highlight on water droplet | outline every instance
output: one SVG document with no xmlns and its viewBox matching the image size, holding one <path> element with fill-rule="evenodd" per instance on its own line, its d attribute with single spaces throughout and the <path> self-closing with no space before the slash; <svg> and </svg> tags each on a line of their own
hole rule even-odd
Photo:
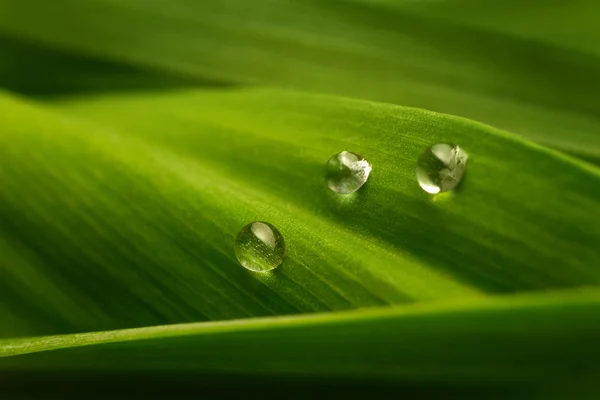
<svg viewBox="0 0 600 400">
<path fill-rule="evenodd" d="M 429 193 L 434 194 L 449 191 L 455 188 L 461 181 L 465 173 L 468 154 L 457 145 L 445 143 L 439 143 L 431 146 L 421 154 L 418 160 L 416 174 L 418 182 L 422 189 Z"/>
<path fill-rule="evenodd" d="M 249 270 L 256 272 L 263 272 L 270 271 L 278 267 L 283 263 L 285 256 L 285 245 L 284 238 L 274 226 L 266 222 L 259 221 L 255 221 L 242 228 L 235 241 L 234 248 L 235 255 L 242 266 Z"/>
<path fill-rule="evenodd" d="M 347 151 L 343 151 L 332 156 L 326 164 L 325 180 L 329 188 L 333 191 L 339 194 L 349 194 L 354 192 L 361 188 L 366 182 L 372 169 L 372 165 L 361 155 Z"/>
</svg>

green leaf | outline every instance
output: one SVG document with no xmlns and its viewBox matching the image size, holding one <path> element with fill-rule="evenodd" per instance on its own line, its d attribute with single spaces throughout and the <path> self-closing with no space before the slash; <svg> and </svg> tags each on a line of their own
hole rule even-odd
<svg viewBox="0 0 600 400">
<path fill-rule="evenodd" d="M 596 289 L 578 289 L 570 291 L 415 306 L 364 310 L 344 313 L 163 326 L 127 330 L 0 341 L 0 371 L 58 371 L 64 373 L 76 371 L 110 371 L 124 373 L 132 371 L 159 372 L 174 376 L 184 373 L 236 373 L 249 376 L 285 377 L 290 375 L 329 378 L 337 377 L 415 382 L 431 382 L 459 385 L 535 384 L 549 388 L 567 383 L 575 387 L 598 387 L 597 377 L 600 372 L 600 292 Z"/>
<path fill-rule="evenodd" d="M 0 97 L 0 107 L 7 112 L 0 121 L 0 176 L 3 188 L 0 200 L 0 291 L 1 335 L 8 336 L 77 332 L 182 322 L 299 313 L 456 298 L 481 298 L 486 294 L 599 284 L 600 172 L 586 164 L 489 127 L 460 118 L 392 105 L 269 89 L 240 89 L 78 98 L 36 107 L 7 95 Z M 415 160 L 430 144 L 445 141 L 459 144 L 470 154 L 467 177 L 454 195 L 430 197 L 415 180 Z M 245 224 L 262 219 L 278 227 L 287 242 L 288 258 L 274 273 L 258 274 L 244 270 L 235 259 L 232 248 L 234 237 Z M 353 196 L 336 196 L 323 183 L 324 164 L 332 154 L 347 149 L 364 155 L 374 166 L 368 184 Z"/>
<path fill-rule="evenodd" d="M 384 101 L 467 117 L 518 133 L 541 143 L 596 161 L 600 160 L 599 112 L 600 80 L 597 40 L 600 30 L 594 22 L 599 8 L 588 0 L 571 1 L 555 8 L 557 2 L 503 0 L 484 10 L 475 1 L 429 2 L 399 2 L 399 6 L 385 0 L 375 2 L 314 0 L 298 2 L 282 0 L 208 0 L 200 2 L 187 0 L 156 1 L 122 0 L 80 1 L 0 0 L 0 30 L 8 34 L 27 38 L 70 50 L 185 75 L 236 82 L 260 82 Z M 553 29 L 558 20 L 562 29 Z M 531 23 L 531 15 L 536 15 L 535 24 Z M 449 7 L 451 17 L 444 17 Z"/>
<path fill-rule="evenodd" d="M 186 79 L 158 72 L 150 72 L 127 65 L 123 65 L 65 52 L 53 51 L 42 46 L 23 41 L 0 36 L 0 87 L 25 94 L 44 98 L 83 92 L 88 93 L 112 91 L 116 92 L 127 90 L 151 90 L 155 91 L 201 84 L 205 86 L 223 86 L 223 83 Z M 43 72 L 39 71 L 42 64 Z"/>
<path fill-rule="evenodd" d="M 0 92 L 0 398 L 38 398 L 59 393 L 76 398 L 177 397 L 186 390 L 203 396 L 234 387 L 264 397 L 380 397 L 380 391 L 391 390 L 399 397 L 569 399 L 600 398 L 600 169 L 563 153 L 600 164 L 600 6 L 591 0 L 501 0 L 488 4 L 473 0 L 417 1 L 365 0 L 166 0 L 0 0 L 0 87 L 29 97 Z M 416 161 L 426 148 L 438 142 L 456 143 L 468 153 L 467 175 L 454 192 L 430 196 L 416 183 Z M 276 225 L 286 240 L 287 259 L 271 273 L 254 273 L 241 267 L 233 250 L 235 237 L 243 226 L 257 219 Z M 366 186 L 350 196 L 334 195 L 324 183 L 324 163 L 341 149 L 361 153 L 374 165 Z M 163 384 L 165 397 L 153 387 Z"/>
<path fill-rule="evenodd" d="M 482 2 L 478 0 L 453 0 L 439 1 L 435 0 L 415 1 L 375 0 L 350 0 L 358 3 L 375 4 L 438 19 L 456 25 L 464 25 L 503 33 L 518 37 L 522 37 L 564 48 L 570 48 L 596 56 L 600 55 L 600 27 L 597 22 L 600 17 L 600 4 L 594 0 L 504 0 L 491 2 Z"/>
</svg>

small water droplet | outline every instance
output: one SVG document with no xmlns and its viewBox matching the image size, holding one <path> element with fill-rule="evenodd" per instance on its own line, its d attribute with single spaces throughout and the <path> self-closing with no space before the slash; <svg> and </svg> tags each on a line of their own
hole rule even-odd
<svg viewBox="0 0 600 400">
<path fill-rule="evenodd" d="M 326 168 L 325 179 L 328 186 L 331 190 L 339 194 L 349 194 L 354 192 L 361 188 L 366 182 L 372 169 L 372 165 L 362 156 L 353 152 L 343 151 L 332 156 L 326 164 Z"/>
<path fill-rule="evenodd" d="M 457 145 L 445 143 L 439 143 L 431 146 L 419 157 L 417 165 L 417 180 L 422 189 L 429 193 L 434 194 L 449 191 L 455 188 L 460 182 L 464 176 L 468 154 Z"/>
<path fill-rule="evenodd" d="M 272 270 L 281 265 L 285 257 L 285 245 L 283 237 L 277 229 L 272 225 L 266 222 L 256 221 L 247 225 L 241 230 L 236 239 L 234 246 L 234 251 L 237 258 L 241 265 L 247 269 L 257 272 L 264 272 Z"/>
</svg>

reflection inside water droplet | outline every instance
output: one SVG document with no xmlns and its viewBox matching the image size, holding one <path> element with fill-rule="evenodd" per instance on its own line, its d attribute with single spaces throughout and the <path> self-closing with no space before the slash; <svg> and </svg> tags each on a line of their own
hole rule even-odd
<svg viewBox="0 0 600 400">
<path fill-rule="evenodd" d="M 454 189 L 461 181 L 465 173 L 468 156 L 466 152 L 456 145 L 445 143 L 439 143 L 428 148 L 418 159 L 416 175 L 419 185 L 427 192 L 433 194 L 444 192 Z"/>
<path fill-rule="evenodd" d="M 252 271 L 259 272 L 271 271 L 281 265 L 285 257 L 285 245 L 283 237 L 277 229 L 272 225 L 266 222 L 256 221 L 245 226 L 238 235 L 235 242 L 234 249 L 235 255 L 242 266 Z"/>
<path fill-rule="evenodd" d="M 343 151 L 332 156 L 326 164 L 325 179 L 328 186 L 331 190 L 339 194 L 350 194 L 361 188 L 366 182 L 373 167 L 365 158 L 358 154 L 346 151 Z"/>
</svg>

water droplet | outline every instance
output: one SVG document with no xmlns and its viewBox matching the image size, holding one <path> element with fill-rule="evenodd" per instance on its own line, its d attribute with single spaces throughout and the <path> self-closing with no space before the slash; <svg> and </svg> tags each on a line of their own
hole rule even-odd
<svg viewBox="0 0 600 400">
<path fill-rule="evenodd" d="M 332 156 L 326 164 L 326 168 L 325 179 L 329 188 L 333 191 L 340 194 L 350 194 L 361 188 L 366 182 L 372 169 L 371 165 L 365 158 L 358 154 L 346 151 L 343 151 Z"/>
<path fill-rule="evenodd" d="M 283 237 L 277 229 L 272 225 L 266 222 L 256 221 L 247 225 L 241 230 L 236 239 L 234 247 L 234 251 L 238 260 L 242 266 L 252 271 L 259 272 L 271 271 L 281 265 L 285 257 L 285 245 Z"/>
<path fill-rule="evenodd" d="M 456 187 L 464 176 L 468 154 L 457 145 L 443 143 L 439 143 L 430 147 L 419 157 L 417 165 L 417 180 L 422 189 L 429 193 L 434 194 L 449 191 Z"/>
</svg>

